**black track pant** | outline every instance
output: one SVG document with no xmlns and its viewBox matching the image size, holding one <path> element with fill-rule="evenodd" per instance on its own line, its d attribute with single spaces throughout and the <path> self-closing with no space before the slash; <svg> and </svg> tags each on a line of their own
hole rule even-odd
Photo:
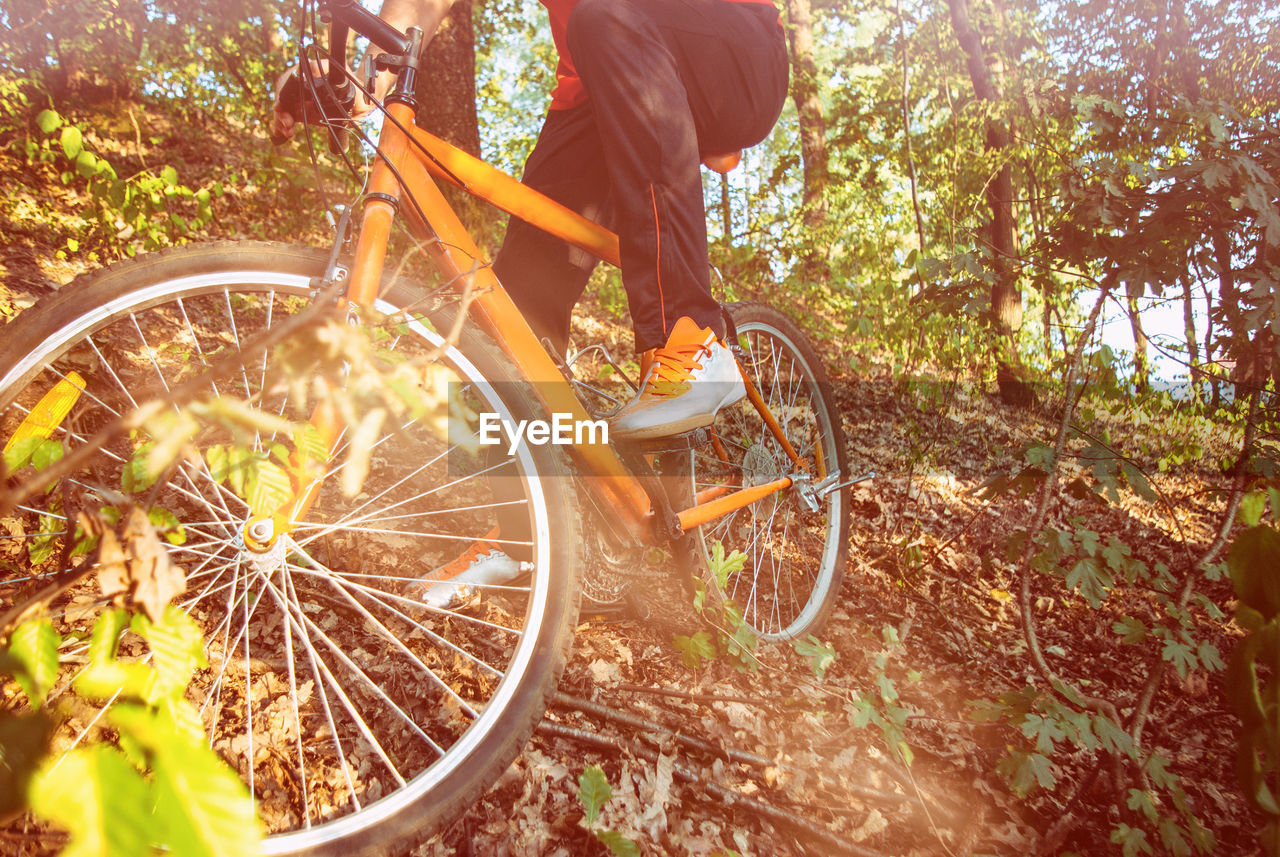
<svg viewBox="0 0 1280 857">
<path fill-rule="evenodd" d="M 663 345 L 674 322 L 684 315 L 724 336 L 723 321 L 710 291 L 705 216 L 699 163 L 702 155 L 718 154 L 758 143 L 769 133 L 785 101 L 788 65 L 783 33 L 773 6 L 724 0 L 580 0 L 568 20 L 568 46 L 588 96 L 586 105 L 549 111 L 535 147 L 525 165 L 523 182 L 580 213 L 611 226 L 620 234 L 623 280 L 628 297 L 638 351 Z M 494 270 L 536 331 L 562 353 L 567 344 L 571 311 L 583 292 L 595 259 L 512 217 Z"/>
</svg>

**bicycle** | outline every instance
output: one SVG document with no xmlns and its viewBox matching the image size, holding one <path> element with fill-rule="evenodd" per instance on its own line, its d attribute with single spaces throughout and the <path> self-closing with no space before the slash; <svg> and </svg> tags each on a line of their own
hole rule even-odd
<svg viewBox="0 0 1280 857">
<path fill-rule="evenodd" d="M 318 303 L 362 324 L 375 314 L 392 319 L 378 344 L 394 363 L 435 355 L 451 381 L 453 414 L 473 437 L 480 412 L 511 422 L 559 413 L 587 423 L 607 412 L 598 389 L 572 375 L 577 358 L 559 360 L 533 335 L 436 184 L 452 184 L 617 266 L 617 237 L 415 126 L 414 88 L 422 33 L 396 31 L 350 0 L 330 0 L 329 72 L 307 87 L 332 95 L 352 82 L 345 55 L 350 30 L 385 50 L 379 64 L 396 75 L 355 231 L 344 213 L 331 251 L 234 241 L 172 250 L 110 266 L 68 285 L 9 325 L 0 357 L 0 439 L 37 435 L 60 440 L 68 454 L 144 400 L 199 382 L 209 399 L 234 393 L 267 413 L 307 424 L 323 441 L 319 467 L 286 469 L 291 453 L 268 424 L 246 432 L 251 455 L 232 468 L 223 459 L 236 438 L 207 427 L 154 483 L 136 484 L 136 462 L 157 439 L 136 431 L 114 437 L 53 490 L 18 505 L 0 551 L 23 560 L 4 569 L 0 597 L 6 606 L 75 572 L 73 510 L 132 502 L 170 515 L 171 558 L 186 569 L 187 590 L 178 602 L 204 628 L 209 665 L 191 685 L 212 745 L 246 780 L 268 827 L 268 854 L 373 854 L 426 834 L 489 788 L 527 740 L 566 661 L 583 585 L 594 601 L 613 601 L 652 547 L 668 548 L 691 575 L 712 539 L 745 548 L 750 559 L 726 589 L 761 637 L 783 640 L 815 632 L 834 607 L 846 556 L 850 475 L 842 430 L 819 358 L 802 333 L 778 311 L 755 303 L 729 306 L 730 336 L 750 395 L 704 429 L 630 449 L 599 441 L 558 449 L 524 443 L 498 464 L 468 452 L 454 431 L 443 437 L 420 415 L 401 416 L 367 440 L 374 460 L 360 493 L 350 498 L 335 486 L 338 459 L 354 445 L 359 426 L 342 427 L 274 380 L 278 352 L 254 345 Z M 418 575 L 494 529 L 525 575 L 512 584 L 472 586 L 458 604 L 429 608 L 405 593 Z M 435 262 L 446 285 L 431 291 L 383 272 L 386 249 L 398 213 Z M 48 597 L 41 607 L 67 639 L 86 639 L 97 599 L 82 580 Z M 453 344 L 446 337 L 463 307 L 469 320 Z M 71 672 L 83 654 L 77 643 L 62 653 Z M 602 347 L 586 349 L 621 372 Z M 263 474 L 294 473 L 283 487 Z M 229 355 L 235 370 L 210 377 Z"/>
</svg>

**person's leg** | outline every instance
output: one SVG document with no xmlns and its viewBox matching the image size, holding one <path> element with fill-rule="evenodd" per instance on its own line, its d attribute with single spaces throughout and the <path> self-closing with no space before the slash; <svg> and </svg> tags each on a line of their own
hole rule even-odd
<svg viewBox="0 0 1280 857">
<path fill-rule="evenodd" d="M 494 263 L 494 272 L 539 337 L 548 339 L 557 353 L 563 354 L 569 339 L 571 312 L 582 293 L 597 259 L 512 216 L 502 245 Z M 525 165 L 522 182 L 588 218 L 598 220 L 605 215 L 608 203 L 609 179 L 597 131 L 589 107 L 549 111 L 538 140 Z"/>
<path fill-rule="evenodd" d="M 787 59 L 781 30 L 770 7 L 719 0 L 580 0 L 568 22 L 568 45 L 587 92 L 608 167 L 618 219 L 624 279 L 639 351 L 663 345 L 676 321 L 684 315 L 723 338 L 724 329 L 719 306 L 710 293 L 705 219 L 700 168 L 701 153 L 713 154 L 758 143 L 774 124 L 786 95 Z"/>
</svg>

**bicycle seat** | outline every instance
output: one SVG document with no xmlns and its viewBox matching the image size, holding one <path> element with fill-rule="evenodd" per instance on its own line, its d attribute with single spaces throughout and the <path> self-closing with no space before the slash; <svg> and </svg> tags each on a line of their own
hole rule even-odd
<svg viewBox="0 0 1280 857">
<path fill-rule="evenodd" d="M 726 174 L 733 169 L 741 162 L 742 150 L 738 149 L 734 151 L 725 153 L 704 155 L 702 163 L 711 170 L 722 174 Z"/>
</svg>

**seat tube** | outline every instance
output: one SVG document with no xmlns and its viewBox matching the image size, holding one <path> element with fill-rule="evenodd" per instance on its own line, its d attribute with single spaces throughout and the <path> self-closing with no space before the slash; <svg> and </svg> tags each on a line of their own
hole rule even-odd
<svg viewBox="0 0 1280 857">
<path fill-rule="evenodd" d="M 378 295 L 391 228 L 401 196 L 401 188 L 395 174 L 402 172 L 408 151 L 409 138 L 401 128 L 412 128 L 416 111 L 411 106 L 401 102 L 387 104 L 388 119 L 384 122 L 377 147 L 379 154 L 372 168 L 356 250 L 352 279 L 347 291 L 347 301 L 362 307 L 372 306 Z"/>
</svg>

